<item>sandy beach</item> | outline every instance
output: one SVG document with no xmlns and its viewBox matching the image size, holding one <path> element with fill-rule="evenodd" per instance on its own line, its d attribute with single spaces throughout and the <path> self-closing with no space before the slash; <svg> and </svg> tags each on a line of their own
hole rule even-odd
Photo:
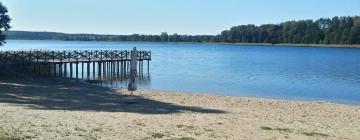
<svg viewBox="0 0 360 140">
<path fill-rule="evenodd" d="M 67 80 L 29 79 L 20 79 L 0 80 L 0 139 L 125 139 L 136 139 L 140 140 L 155 139 L 203 140 L 212 139 L 250 139 L 293 139 L 297 140 L 312 139 L 350 139 L 355 140 L 360 138 L 360 106 L 318 102 L 293 101 L 253 98 L 220 96 L 189 93 L 172 92 L 155 90 L 141 89 L 132 95 L 125 90 L 116 90 L 84 84 L 75 81 Z"/>
</svg>

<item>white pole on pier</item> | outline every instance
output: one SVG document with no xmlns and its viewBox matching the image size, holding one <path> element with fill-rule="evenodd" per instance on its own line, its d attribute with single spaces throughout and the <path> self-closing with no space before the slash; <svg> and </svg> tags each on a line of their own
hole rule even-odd
<svg viewBox="0 0 360 140">
<path fill-rule="evenodd" d="M 137 55 L 138 53 L 135 46 L 131 52 L 131 56 L 130 69 L 130 78 L 128 87 L 128 91 L 131 91 L 131 94 L 138 89 L 137 88 L 135 81 L 137 76 Z"/>
</svg>

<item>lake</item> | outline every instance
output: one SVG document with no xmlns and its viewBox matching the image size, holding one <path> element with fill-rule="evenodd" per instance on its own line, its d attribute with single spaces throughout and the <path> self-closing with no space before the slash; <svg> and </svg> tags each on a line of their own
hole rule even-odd
<svg viewBox="0 0 360 140">
<path fill-rule="evenodd" d="M 126 49 L 129 50 L 135 47 L 141 50 L 148 50 L 152 51 L 152 60 L 150 63 L 150 68 L 149 79 L 138 86 L 142 88 L 187 92 L 206 93 L 222 95 L 255 97 L 296 100 L 326 101 L 350 104 L 360 104 L 360 49 L 350 48 L 332 48 L 298 47 L 262 46 L 246 46 L 211 44 L 190 44 L 156 43 L 118 42 L 94 42 L 72 41 L 62 41 L 8 40 L 6 45 L 0 49 L 1 50 L 27 50 L 31 49 L 54 50 L 122 50 Z M 102 86 L 108 86 L 112 88 L 119 88 L 127 86 L 123 81 L 119 81 L 119 84 L 105 84 Z"/>
</svg>

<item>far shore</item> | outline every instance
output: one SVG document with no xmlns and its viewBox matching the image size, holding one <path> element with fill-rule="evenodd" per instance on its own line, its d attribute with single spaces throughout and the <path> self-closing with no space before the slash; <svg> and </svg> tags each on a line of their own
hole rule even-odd
<svg viewBox="0 0 360 140">
<path fill-rule="evenodd" d="M 217 43 L 220 44 L 238 45 L 242 45 L 257 46 L 281 46 L 298 47 L 316 47 L 333 48 L 360 48 L 360 44 L 351 45 L 343 44 L 294 44 L 282 43 L 278 44 L 264 43 Z"/>
<path fill-rule="evenodd" d="M 323 102 L 294 101 L 256 98 L 193 94 L 145 89 L 141 89 L 131 94 L 125 89 L 116 90 L 77 82 L 72 80 L 68 80 L 40 78 L 13 78 L 6 80 L 0 80 L 0 139 L 132 139 L 147 140 L 158 139 L 191 140 L 246 139 L 292 139 L 296 140 L 311 139 L 315 140 L 322 139 L 350 139 L 357 140 L 360 136 L 360 105 L 348 105 Z"/>
<path fill-rule="evenodd" d="M 216 42 L 153 42 L 135 41 L 98 41 L 101 42 L 123 42 L 142 43 L 152 43 L 171 44 L 212 44 L 229 45 L 248 46 L 282 46 L 287 47 L 285 46 L 292 47 L 313 47 L 332 48 L 360 48 L 360 44 L 300 44 L 282 43 L 277 44 L 265 43 L 234 43 Z M 82 41 L 80 40 L 49 40 L 52 41 Z M 28 40 L 26 39 L 8 39 L 11 40 Z M 87 42 L 97 42 L 95 41 L 84 41 Z"/>
</svg>

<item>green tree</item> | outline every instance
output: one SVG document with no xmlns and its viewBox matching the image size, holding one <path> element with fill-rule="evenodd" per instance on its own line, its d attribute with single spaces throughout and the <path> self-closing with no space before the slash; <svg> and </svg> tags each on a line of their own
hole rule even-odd
<svg viewBox="0 0 360 140">
<path fill-rule="evenodd" d="M 162 42 L 168 42 L 168 39 L 169 37 L 167 32 L 162 32 L 160 36 Z"/>
<path fill-rule="evenodd" d="M 8 11 L 7 9 L 0 1 L 0 46 L 4 45 L 6 42 L 6 37 L 5 32 L 11 28 L 11 26 L 9 24 L 11 20 L 8 14 L 7 15 Z"/>
<path fill-rule="evenodd" d="M 350 43 L 353 44 L 360 44 L 360 17 L 356 17 L 354 21 L 354 24 L 352 28 L 351 27 L 351 32 Z"/>
</svg>

